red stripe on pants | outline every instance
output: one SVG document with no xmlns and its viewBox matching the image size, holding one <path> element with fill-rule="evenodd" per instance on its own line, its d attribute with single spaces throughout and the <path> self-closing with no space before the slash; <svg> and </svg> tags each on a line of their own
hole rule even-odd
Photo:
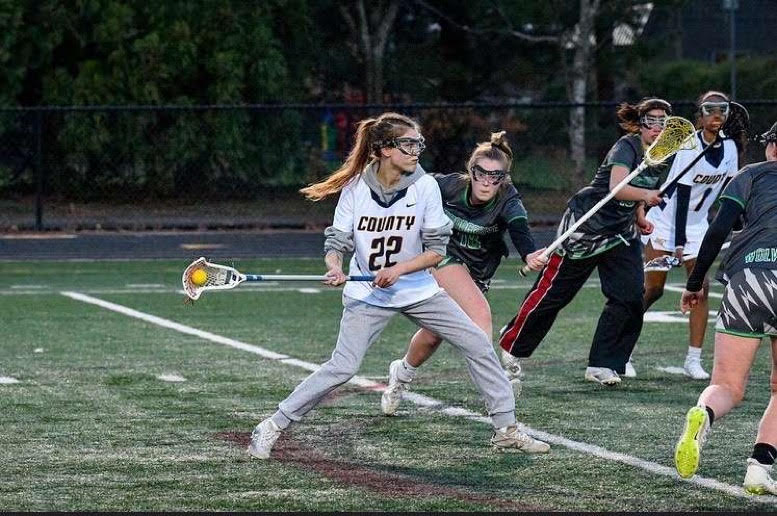
<svg viewBox="0 0 777 516">
<path fill-rule="evenodd" d="M 500 337 L 499 344 L 506 351 L 510 352 L 519 336 L 522 329 L 528 317 L 536 308 L 547 294 L 553 283 L 553 281 L 558 274 L 563 258 L 558 254 L 554 252 L 542 273 L 542 276 L 535 289 L 529 294 L 520 307 L 519 311 L 508 330 Z"/>
</svg>

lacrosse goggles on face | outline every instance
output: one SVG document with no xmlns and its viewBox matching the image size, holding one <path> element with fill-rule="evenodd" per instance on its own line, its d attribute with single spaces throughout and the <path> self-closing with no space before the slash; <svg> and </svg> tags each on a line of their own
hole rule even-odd
<svg viewBox="0 0 777 516">
<path fill-rule="evenodd" d="M 727 118 L 729 113 L 729 102 L 704 102 L 700 105 L 700 109 L 703 116 L 719 115 L 722 118 Z"/>
<path fill-rule="evenodd" d="M 640 117 L 640 123 L 644 128 L 648 129 L 652 129 L 656 128 L 663 129 L 665 126 L 667 118 L 665 115 L 657 116 L 646 114 Z"/>
<path fill-rule="evenodd" d="M 771 143 L 777 143 L 777 123 L 775 123 L 769 130 L 756 137 L 757 142 L 762 145 L 766 146 Z"/>
<path fill-rule="evenodd" d="M 406 137 L 400 137 L 398 138 L 394 138 L 386 142 L 385 146 L 396 148 L 402 153 L 409 156 L 418 156 L 426 149 L 425 140 L 423 137 L 416 138 Z"/>
<path fill-rule="evenodd" d="M 498 185 L 506 178 L 507 172 L 501 169 L 491 170 L 487 170 L 476 164 L 471 167 L 471 172 L 474 180 L 485 185 Z"/>
</svg>

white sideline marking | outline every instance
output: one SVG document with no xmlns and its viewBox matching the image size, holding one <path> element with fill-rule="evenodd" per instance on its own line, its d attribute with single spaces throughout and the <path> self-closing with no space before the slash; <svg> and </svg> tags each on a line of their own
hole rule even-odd
<svg viewBox="0 0 777 516">
<path fill-rule="evenodd" d="M 667 290 L 677 292 L 683 292 L 685 288 L 666 285 L 665 284 L 664 289 Z M 722 298 L 723 296 L 722 294 L 714 292 L 709 292 L 709 297 L 716 298 Z"/>
<path fill-rule="evenodd" d="M 684 370 L 682 367 L 672 366 L 660 367 L 662 366 L 657 366 L 656 368 L 657 370 L 671 374 L 682 375 L 684 374 Z"/>
<path fill-rule="evenodd" d="M 643 320 L 645 322 L 676 323 L 688 323 L 688 316 L 679 311 L 649 311 L 644 313 Z M 713 311 L 709 311 L 709 315 L 708 322 L 714 322 L 716 319 L 717 312 Z"/>
<path fill-rule="evenodd" d="M 710 478 L 696 476 L 687 480 L 681 479 L 673 468 L 625 454 L 611 451 L 598 446 L 572 440 L 557 435 L 523 426 L 524 430 L 531 435 L 547 442 L 604 459 L 630 465 L 658 475 L 668 476 L 680 481 L 687 482 L 759 503 L 772 504 L 777 503 L 777 496 L 754 496 L 746 493 L 742 487 L 732 485 Z M 313 372 L 319 369 L 319 365 L 307 362 L 253 345 L 194 328 L 117 304 L 75 292 L 62 291 L 61 294 L 72 299 L 99 306 L 103 308 L 183 333 L 252 353 Z M 420 406 L 438 410 L 445 414 L 480 422 L 490 425 L 490 418 L 461 407 L 449 406 L 438 400 L 413 392 L 406 392 L 403 397 Z M 386 385 L 359 376 L 355 376 L 348 382 L 372 391 L 383 391 Z"/>
<path fill-rule="evenodd" d="M 48 287 L 44 285 L 11 285 L 10 289 L 43 289 Z"/>
<path fill-rule="evenodd" d="M 168 382 L 185 382 L 186 380 L 185 378 L 179 375 L 170 373 L 171 374 L 162 374 L 157 376 L 157 379 Z"/>
<path fill-rule="evenodd" d="M 321 289 L 313 288 L 300 288 L 296 290 L 301 293 L 315 294 L 321 292 Z"/>
<path fill-rule="evenodd" d="M 16 234 L 4 235 L 0 236 L 0 239 L 18 240 L 27 239 L 41 240 L 56 239 L 73 239 L 77 236 L 73 234 L 49 234 L 27 233 L 22 234 Z"/>
<path fill-rule="evenodd" d="M 35 348 L 33 352 L 36 353 L 43 353 L 44 351 L 44 349 L 42 348 Z"/>
<path fill-rule="evenodd" d="M 0 384 L 13 384 L 20 383 L 20 381 L 15 378 L 12 377 L 0 376 Z"/>
<path fill-rule="evenodd" d="M 126 287 L 131 289 L 156 288 L 164 288 L 165 286 L 164 284 L 152 283 L 144 284 L 140 283 L 142 284 L 126 284 Z"/>
</svg>

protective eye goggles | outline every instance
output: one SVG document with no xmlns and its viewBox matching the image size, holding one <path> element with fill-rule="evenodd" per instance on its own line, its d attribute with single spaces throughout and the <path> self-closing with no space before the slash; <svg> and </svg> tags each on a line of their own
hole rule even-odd
<svg viewBox="0 0 777 516">
<path fill-rule="evenodd" d="M 703 116 L 719 115 L 724 118 L 728 116 L 729 112 L 729 102 L 705 102 L 700 105 L 700 109 Z"/>
<path fill-rule="evenodd" d="M 475 181 L 488 185 L 497 185 L 504 181 L 507 176 L 507 171 L 502 169 L 492 170 L 487 170 L 476 164 L 471 167 L 472 176 Z"/>
<path fill-rule="evenodd" d="M 417 138 L 402 137 L 398 138 L 394 138 L 387 143 L 386 146 L 396 148 L 405 155 L 414 156 L 418 156 L 426 149 L 425 140 L 423 137 Z"/>
<path fill-rule="evenodd" d="M 667 118 L 666 116 L 655 116 L 645 114 L 640 119 L 640 124 L 645 128 L 649 129 L 658 128 L 663 129 L 665 126 Z"/>
<path fill-rule="evenodd" d="M 756 137 L 758 143 L 765 146 L 771 143 L 777 143 L 777 132 L 774 128 Z"/>
</svg>

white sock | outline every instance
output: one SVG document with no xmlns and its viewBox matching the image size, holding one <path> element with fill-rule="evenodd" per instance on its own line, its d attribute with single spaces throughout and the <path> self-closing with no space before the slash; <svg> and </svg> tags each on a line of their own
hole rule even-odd
<svg viewBox="0 0 777 516">
<path fill-rule="evenodd" d="M 691 347 L 689 346 L 686 358 L 687 361 L 700 362 L 701 350 L 701 348 Z"/>
<path fill-rule="evenodd" d="M 416 369 L 418 368 L 412 366 L 407 362 L 407 358 L 404 356 L 401 363 L 402 367 L 399 372 L 398 376 L 401 381 L 405 382 L 409 382 L 413 381 L 416 375 Z"/>
</svg>

